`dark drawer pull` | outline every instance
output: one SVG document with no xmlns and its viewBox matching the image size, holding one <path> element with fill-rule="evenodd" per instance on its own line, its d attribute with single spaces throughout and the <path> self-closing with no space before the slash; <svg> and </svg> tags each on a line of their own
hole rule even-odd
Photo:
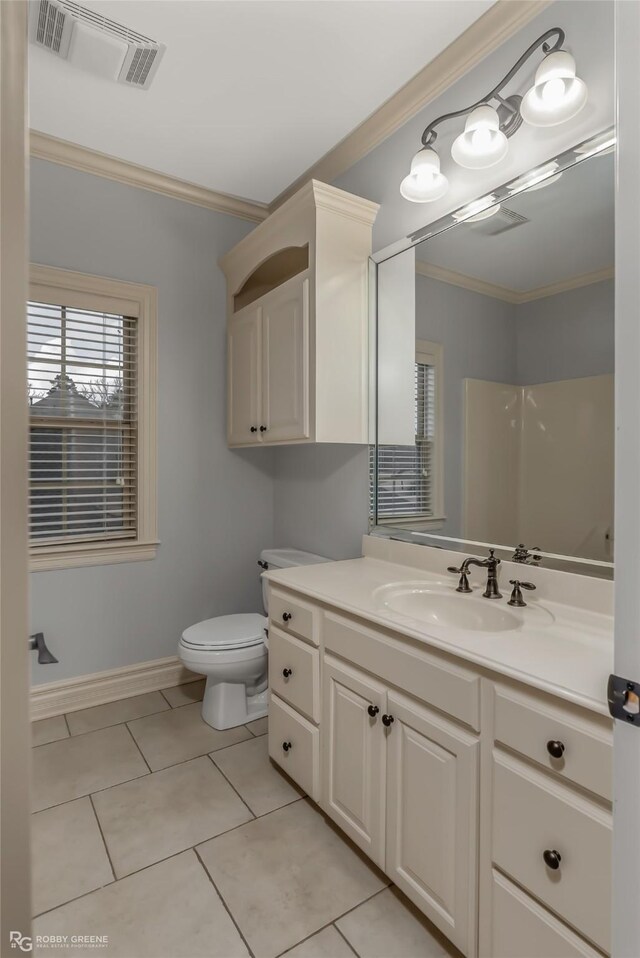
<svg viewBox="0 0 640 958">
<path fill-rule="evenodd" d="M 548 850 L 548 849 L 543 852 L 543 858 L 545 863 L 550 869 L 555 870 L 559 869 L 561 860 L 561 854 L 556 850 Z"/>
<path fill-rule="evenodd" d="M 558 740 L 551 740 L 547 742 L 547 751 L 553 758 L 558 759 L 562 758 L 565 748 L 564 744 Z"/>
<path fill-rule="evenodd" d="M 375 718 L 376 716 L 379 712 L 379 707 L 375 705 L 369 705 L 367 709 L 369 717 Z"/>
<path fill-rule="evenodd" d="M 263 425 L 261 425 L 260 428 L 260 432 L 262 433 L 266 432 L 268 427 Z"/>
<path fill-rule="evenodd" d="M 283 622 L 287 623 L 288 622 L 292 619 L 292 614 L 289 612 L 284 612 L 282 616 Z"/>
<path fill-rule="evenodd" d="M 282 674 L 285 679 L 290 677 L 292 674 L 292 669 L 288 668 L 284 668 L 282 671 Z"/>
<path fill-rule="evenodd" d="M 250 431 L 251 433 L 255 433 L 258 431 L 256 426 L 252 426 L 250 427 Z"/>
<path fill-rule="evenodd" d="M 292 748 L 292 744 L 290 741 L 287 741 L 283 742 L 282 747 L 285 752 L 287 752 Z"/>
<path fill-rule="evenodd" d="M 392 715 L 388 714 L 383 714 L 382 717 L 382 721 L 385 726 L 388 727 L 394 722 L 394 718 Z"/>
</svg>

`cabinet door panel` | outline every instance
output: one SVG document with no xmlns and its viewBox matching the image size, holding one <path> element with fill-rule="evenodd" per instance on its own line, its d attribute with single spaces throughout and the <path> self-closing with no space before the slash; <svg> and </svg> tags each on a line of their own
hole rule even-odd
<svg viewBox="0 0 640 958">
<path fill-rule="evenodd" d="M 389 876 L 447 936 L 466 954 L 473 954 L 475 946 L 476 904 L 478 766 L 478 741 L 443 718 L 398 693 L 390 692 L 388 696 L 388 711 L 395 719 L 388 733 L 387 776 L 387 824 L 386 869 Z"/>
<path fill-rule="evenodd" d="M 263 348 L 263 370 L 262 389 L 264 438 L 266 442 L 309 438 L 309 379 L 308 375 L 309 355 L 309 280 L 295 279 L 264 299 L 262 328 Z"/>
<path fill-rule="evenodd" d="M 384 868 L 385 760 L 385 734 L 381 719 L 386 703 L 386 693 L 383 684 L 327 656 L 324 661 L 323 682 L 324 693 L 323 722 L 324 779 L 323 786 L 323 808 L 370 858 Z M 379 710 L 372 718 L 368 710 L 371 705 Z"/>
<path fill-rule="evenodd" d="M 229 444 L 260 443 L 261 433 L 257 430 L 260 423 L 261 367 L 260 359 L 261 347 L 261 329 L 262 311 L 261 307 L 249 307 L 231 318 L 228 329 L 227 348 L 228 355 L 227 372 L 228 412 L 227 417 L 228 439 Z M 257 431 L 252 434 L 251 426 Z"/>
</svg>

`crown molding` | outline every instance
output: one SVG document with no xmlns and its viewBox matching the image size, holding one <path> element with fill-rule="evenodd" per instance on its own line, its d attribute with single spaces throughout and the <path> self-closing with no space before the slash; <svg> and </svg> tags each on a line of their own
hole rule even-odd
<svg viewBox="0 0 640 958">
<path fill-rule="evenodd" d="M 267 205 L 205 188 L 197 185 L 61 139 L 31 130 L 30 135 L 30 156 L 122 183 L 126 185 L 150 191 L 214 211 L 227 214 L 256 223 L 262 222 L 268 215 Z"/>
<path fill-rule="evenodd" d="M 426 277 L 517 305 L 548 297 L 613 278 L 615 270 L 613 266 L 586 274 L 581 274 L 553 284 L 532 289 L 524 292 L 483 281 L 474 277 L 431 264 L 416 260 L 416 273 Z"/>
<path fill-rule="evenodd" d="M 544 10 L 553 0 L 498 0 L 483 15 L 370 116 L 285 189 L 269 206 L 270 212 L 279 207 L 310 179 L 331 183 L 338 177 L 415 116 L 449 87 Z"/>
</svg>

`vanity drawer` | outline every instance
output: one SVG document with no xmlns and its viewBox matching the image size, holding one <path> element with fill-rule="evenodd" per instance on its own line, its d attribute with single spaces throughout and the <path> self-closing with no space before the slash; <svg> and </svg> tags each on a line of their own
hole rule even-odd
<svg viewBox="0 0 640 958">
<path fill-rule="evenodd" d="M 551 771 L 609 800 L 612 798 L 612 736 L 611 721 L 603 717 L 582 715 L 573 710 L 507 687 L 496 684 L 494 702 L 494 724 L 495 740 L 524 755 Z M 563 749 L 561 757 L 552 757 L 547 743 L 553 743 L 550 747 L 558 751 Z"/>
<path fill-rule="evenodd" d="M 323 615 L 322 626 L 325 648 L 424 702 L 458 719 L 477 731 L 480 727 L 480 679 L 477 674 L 445 658 L 432 654 L 409 639 L 402 640 L 327 611 Z"/>
<path fill-rule="evenodd" d="M 269 684 L 272 691 L 316 723 L 319 721 L 319 654 L 318 650 L 272 626 L 269 636 Z"/>
<path fill-rule="evenodd" d="M 319 730 L 272 693 L 269 708 L 269 755 L 314 801 L 319 802 L 320 798 L 319 775 Z M 285 743 L 289 748 L 284 748 Z"/>
<path fill-rule="evenodd" d="M 538 903 L 498 872 L 494 871 L 492 877 L 491 958 L 530 958 L 534 955 L 538 958 L 601 958 L 600 954 Z"/>
<path fill-rule="evenodd" d="M 298 598 L 293 598 L 290 594 L 282 592 L 270 586 L 269 606 L 270 623 L 289 633 L 293 633 L 317 646 L 319 645 L 315 619 L 319 612 L 313 606 Z"/>
<path fill-rule="evenodd" d="M 608 952 L 610 945 L 611 852 L 611 816 L 609 812 L 559 783 L 506 755 L 495 754 L 493 768 L 493 860 L 496 865 L 602 949 Z M 557 851 L 562 858 L 556 870 L 547 865 L 543 857 L 544 850 Z"/>
</svg>

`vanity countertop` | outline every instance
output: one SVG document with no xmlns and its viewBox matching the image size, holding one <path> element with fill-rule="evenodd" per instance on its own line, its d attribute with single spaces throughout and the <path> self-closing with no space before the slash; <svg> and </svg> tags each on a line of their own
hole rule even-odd
<svg viewBox="0 0 640 958">
<path fill-rule="evenodd" d="M 608 715 L 606 692 L 608 676 L 613 669 L 613 616 L 545 599 L 527 598 L 528 607 L 522 610 L 523 627 L 515 631 L 492 632 L 445 628 L 385 608 L 381 601 L 382 590 L 390 586 L 419 585 L 450 591 L 456 602 L 465 603 L 466 596 L 455 594 L 456 581 L 435 572 L 369 557 L 267 572 L 265 576 L 274 584 L 302 593 L 308 597 L 364 619 L 380 627 L 385 627 L 487 669 L 527 684 L 604 715 Z M 549 625 L 538 627 L 537 603 L 553 614 L 555 620 Z M 526 615 L 532 610 L 529 623 Z M 507 595 L 500 603 L 506 605 Z"/>
</svg>

